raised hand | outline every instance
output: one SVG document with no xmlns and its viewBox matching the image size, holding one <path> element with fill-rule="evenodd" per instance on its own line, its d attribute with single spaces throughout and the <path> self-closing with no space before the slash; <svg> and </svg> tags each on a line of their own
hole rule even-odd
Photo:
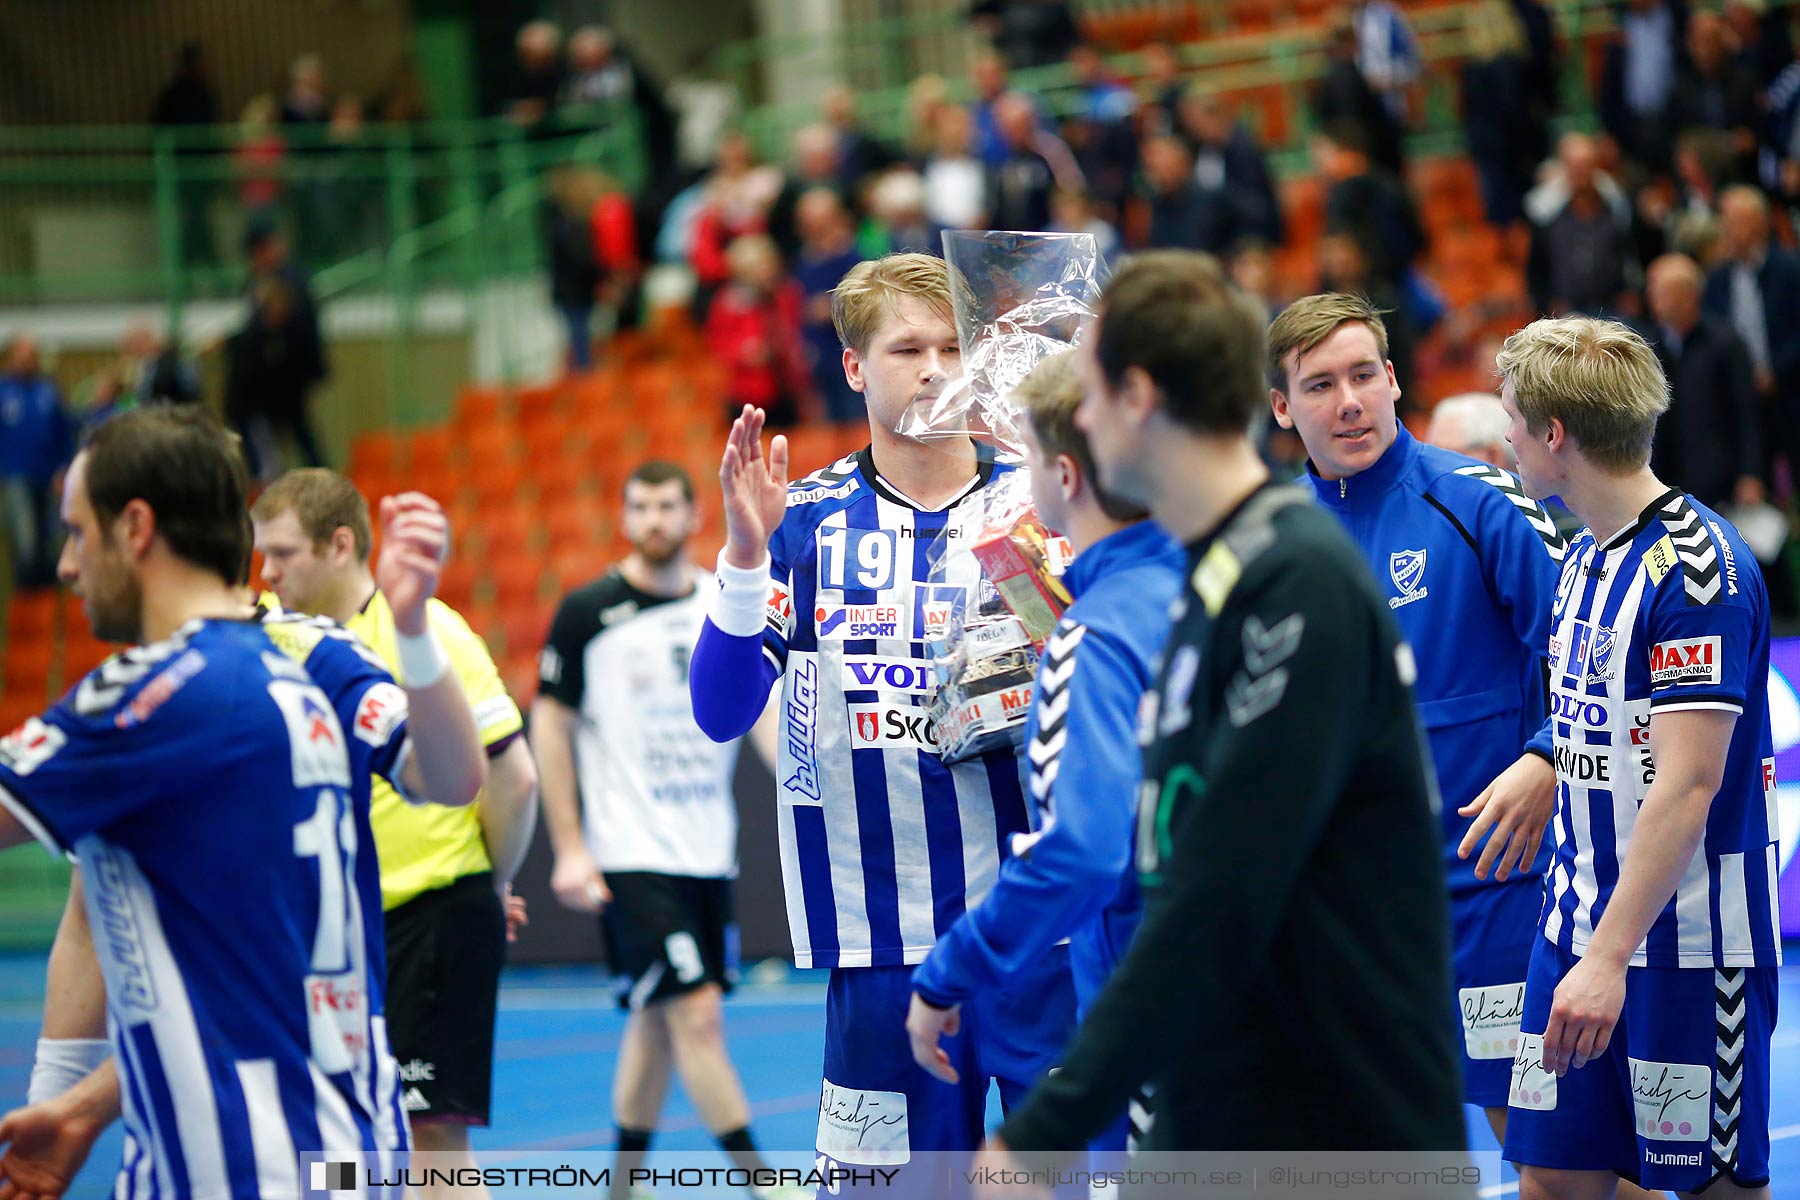
<svg viewBox="0 0 1800 1200">
<path fill-rule="evenodd" d="M 731 427 L 720 470 L 726 522 L 725 560 L 734 566 L 749 569 L 758 566 L 764 559 L 768 542 L 785 513 L 788 476 L 788 448 L 785 436 L 773 437 L 765 460 L 760 439 L 765 420 L 764 411 L 747 405 Z"/>
<path fill-rule="evenodd" d="M 90 1152 L 101 1130 L 74 1114 L 61 1098 L 13 1111 L 0 1118 L 0 1144 L 6 1147 L 0 1157 L 0 1196 L 7 1200 L 55 1200 L 65 1194 Z"/>
<path fill-rule="evenodd" d="M 376 582 L 392 610 L 398 632 L 410 636 L 422 635 L 426 630 L 425 604 L 435 593 L 449 546 L 448 518 L 435 500 L 416 491 L 382 498 L 379 511 L 383 530 L 382 544 L 375 571 Z"/>
</svg>

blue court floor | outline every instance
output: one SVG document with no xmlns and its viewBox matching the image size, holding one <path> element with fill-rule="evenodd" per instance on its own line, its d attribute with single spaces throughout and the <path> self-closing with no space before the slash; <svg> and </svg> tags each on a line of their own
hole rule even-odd
<svg viewBox="0 0 1800 1200">
<path fill-rule="evenodd" d="M 499 1016 L 493 1129 L 475 1131 L 473 1142 L 488 1163 L 503 1163 L 507 1151 L 605 1151 L 614 1143 L 609 1110 L 610 1081 L 624 1023 L 599 968 L 515 968 L 506 975 Z M 780 980 L 747 984 L 727 1003 L 726 1036 L 753 1107 L 753 1131 L 772 1161 L 793 1165 L 808 1163 L 816 1125 L 823 1032 L 824 973 L 767 971 Z M 1782 968 L 1781 1022 L 1774 1039 L 1772 1136 L 1774 1195 L 1800 1194 L 1800 962 Z M 41 1009 L 43 959 L 29 957 L 0 958 L 0 1107 L 12 1107 L 23 1100 Z M 674 1150 L 710 1152 L 717 1166 L 728 1165 L 677 1085 L 671 1091 L 655 1146 Z M 86 1198 L 109 1194 L 121 1140 L 116 1128 L 103 1139 L 71 1195 Z M 1478 1149 L 1494 1148 L 1484 1120 L 1471 1109 L 1471 1143 Z M 1484 1191 L 1484 1196 L 1516 1195 L 1516 1183 Z M 683 1165 L 704 1165 L 685 1155 Z"/>
</svg>

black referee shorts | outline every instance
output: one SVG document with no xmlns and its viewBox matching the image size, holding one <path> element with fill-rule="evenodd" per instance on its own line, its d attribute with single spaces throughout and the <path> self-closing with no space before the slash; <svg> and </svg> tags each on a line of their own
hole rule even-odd
<svg viewBox="0 0 1800 1200">
<path fill-rule="evenodd" d="M 619 1007 L 635 1010 L 689 992 L 711 981 L 728 993 L 734 985 L 737 962 L 737 931 L 732 917 L 731 882 L 728 878 L 686 876 L 648 872 L 608 872 L 604 875 L 613 898 L 600 917 L 609 962 L 619 989 Z"/>
<path fill-rule="evenodd" d="M 390 1038 L 399 1067 L 403 1104 L 411 1122 L 444 1122 L 486 1126 L 489 1122 L 497 993 L 506 953 L 504 912 L 487 871 L 422 894 L 386 913 L 388 986 L 387 1009 Z"/>
</svg>

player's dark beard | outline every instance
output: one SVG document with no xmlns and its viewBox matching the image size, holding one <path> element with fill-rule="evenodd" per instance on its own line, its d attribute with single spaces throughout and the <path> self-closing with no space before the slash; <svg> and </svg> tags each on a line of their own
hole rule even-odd
<svg viewBox="0 0 1800 1200">
<path fill-rule="evenodd" d="M 678 558 L 685 550 L 686 540 L 661 537 L 656 534 L 634 543 L 634 549 L 647 565 L 656 568 L 667 566 Z"/>
<path fill-rule="evenodd" d="M 112 559 L 90 579 L 85 600 L 85 605 L 95 637 L 108 643 L 133 644 L 142 640 L 143 614 L 143 595 L 141 581 L 118 559 Z"/>
</svg>

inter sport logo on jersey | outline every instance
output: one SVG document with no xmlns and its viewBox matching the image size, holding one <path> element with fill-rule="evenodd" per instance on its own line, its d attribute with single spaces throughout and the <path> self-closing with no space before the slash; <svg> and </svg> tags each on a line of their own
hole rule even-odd
<svg viewBox="0 0 1800 1200">
<path fill-rule="evenodd" d="M 908 637 L 904 624 L 905 614 L 900 607 L 889 604 L 864 605 L 820 605 L 815 611 L 816 633 L 819 640 L 839 640 Z"/>
<path fill-rule="evenodd" d="M 1650 665 L 1652 687 L 1660 687 L 1675 684 L 1720 683 L 1720 659 L 1721 637 L 1713 636 L 1701 638 L 1656 643 L 1652 648 Z"/>
<path fill-rule="evenodd" d="M 924 708 L 871 705 L 851 705 L 848 710 L 852 747 L 857 748 L 907 748 L 935 752 L 939 749 L 937 731 Z"/>
</svg>

